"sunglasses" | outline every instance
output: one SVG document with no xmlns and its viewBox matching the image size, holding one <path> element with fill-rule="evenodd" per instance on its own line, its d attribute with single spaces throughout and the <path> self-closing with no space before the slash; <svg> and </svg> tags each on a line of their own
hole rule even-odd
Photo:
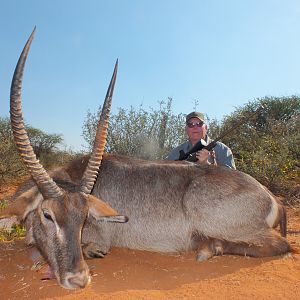
<svg viewBox="0 0 300 300">
<path fill-rule="evenodd" d="M 204 122 L 200 122 L 202 121 L 198 122 L 195 122 L 197 123 L 191 122 L 187 123 L 187 126 L 188 128 L 201 127 L 203 126 Z"/>
</svg>

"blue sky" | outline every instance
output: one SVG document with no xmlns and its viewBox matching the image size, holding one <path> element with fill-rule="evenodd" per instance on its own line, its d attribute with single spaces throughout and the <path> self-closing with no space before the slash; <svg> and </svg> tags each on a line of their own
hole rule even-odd
<svg viewBox="0 0 300 300">
<path fill-rule="evenodd" d="M 55 0 L 49 1 L 35 0 L 0 0 L 0 116 L 9 116 L 9 91 L 14 68 L 20 53 L 34 26 L 37 26 L 36 36 L 27 62 L 23 87 L 23 109 L 26 122 L 49 133 L 62 133 L 66 144 L 79 151 L 84 143 L 81 128 L 88 109 L 94 112 L 103 101 L 116 58 L 119 58 L 119 70 L 113 102 L 113 112 L 119 107 L 125 108 L 142 105 L 145 109 L 158 107 L 158 102 L 172 96 L 174 112 L 186 114 L 193 110 L 195 98 L 199 103 L 197 109 L 206 113 L 211 118 L 221 119 L 236 108 L 258 97 L 300 95 L 300 1 L 278 0 L 201 0 L 185 1 L 171 0 L 149 1 L 137 0 L 83 1 Z"/>
</svg>

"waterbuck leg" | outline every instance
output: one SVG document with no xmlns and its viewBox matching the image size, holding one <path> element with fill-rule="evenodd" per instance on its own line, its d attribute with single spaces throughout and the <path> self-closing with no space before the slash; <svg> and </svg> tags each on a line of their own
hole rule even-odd
<svg viewBox="0 0 300 300">
<path fill-rule="evenodd" d="M 102 258 L 108 253 L 98 245 L 94 243 L 89 243 L 84 245 L 83 244 L 82 250 L 85 257 L 90 259 L 93 258 Z"/>
<path fill-rule="evenodd" d="M 257 257 L 268 257 L 280 255 L 292 251 L 291 247 L 286 239 L 280 236 L 275 233 L 271 233 L 270 236 L 262 238 L 261 240 L 256 243 L 250 244 L 245 243 L 241 242 L 237 243 L 233 242 L 223 242 L 223 249 L 225 254 L 231 254 L 248 256 Z"/>
<path fill-rule="evenodd" d="M 199 246 L 198 251 L 196 258 L 197 261 L 205 261 L 213 257 L 214 255 L 212 247 L 212 242 L 208 240 L 205 242 L 201 243 L 201 246 Z"/>
<path fill-rule="evenodd" d="M 223 241 L 217 239 L 201 236 L 203 235 L 194 234 L 192 237 L 192 249 L 196 250 L 197 252 L 196 260 L 199 261 L 204 261 L 209 259 L 217 255 L 222 255 L 223 253 Z"/>
</svg>

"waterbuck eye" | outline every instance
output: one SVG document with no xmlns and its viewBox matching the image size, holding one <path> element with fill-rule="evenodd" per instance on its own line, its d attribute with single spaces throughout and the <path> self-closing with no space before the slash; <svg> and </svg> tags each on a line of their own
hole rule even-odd
<svg viewBox="0 0 300 300">
<path fill-rule="evenodd" d="M 48 212 L 44 211 L 43 210 L 43 214 L 46 219 L 52 221 L 53 223 L 53 220 L 51 216 Z"/>
</svg>

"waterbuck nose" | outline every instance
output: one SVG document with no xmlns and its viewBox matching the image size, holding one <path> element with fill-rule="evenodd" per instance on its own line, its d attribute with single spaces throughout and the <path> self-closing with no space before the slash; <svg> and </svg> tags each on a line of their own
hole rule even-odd
<svg viewBox="0 0 300 300">
<path fill-rule="evenodd" d="M 67 273 L 65 278 L 63 286 L 66 288 L 71 289 L 84 288 L 90 281 L 89 269 L 83 269 L 83 270 L 72 273 L 70 272 Z"/>
</svg>

